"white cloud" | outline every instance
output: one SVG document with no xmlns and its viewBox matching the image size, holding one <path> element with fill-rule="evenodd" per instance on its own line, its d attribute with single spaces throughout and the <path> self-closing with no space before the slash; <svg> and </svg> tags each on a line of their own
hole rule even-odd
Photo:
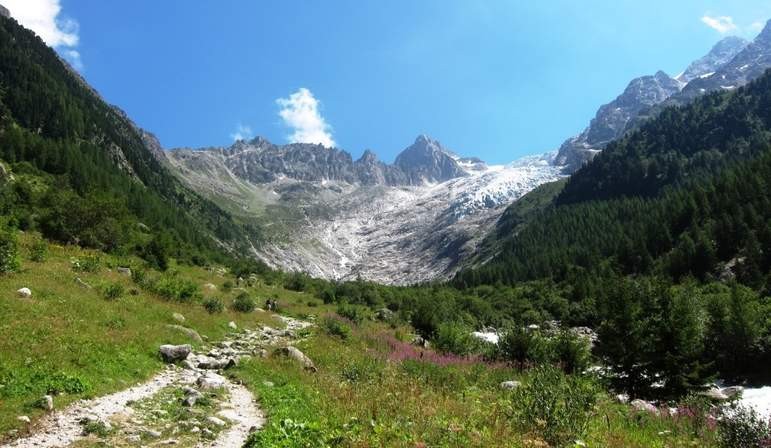
<svg viewBox="0 0 771 448">
<path fill-rule="evenodd" d="M 758 32 L 762 31 L 766 24 L 760 21 L 756 21 L 749 25 L 749 30 L 752 32 Z"/>
<path fill-rule="evenodd" d="M 319 102 L 307 88 L 301 88 L 287 98 L 280 98 L 275 101 L 280 106 L 279 115 L 287 126 L 292 129 L 292 133 L 287 137 L 291 143 L 310 143 L 321 144 L 327 147 L 332 147 L 336 146 L 331 133 L 331 127 L 320 114 L 319 107 Z"/>
<path fill-rule="evenodd" d="M 79 53 L 76 49 L 79 42 L 79 25 L 77 21 L 62 16 L 60 0 L 0 0 L 10 13 L 20 24 L 36 33 L 46 44 L 59 50 L 62 56 L 66 59 L 78 70 L 82 70 L 83 66 Z"/>
<path fill-rule="evenodd" d="M 235 132 L 231 133 L 231 137 L 234 141 L 241 140 L 250 140 L 253 136 L 253 132 L 250 126 L 239 124 Z"/>
<path fill-rule="evenodd" d="M 701 18 L 702 22 L 711 28 L 712 28 L 722 34 L 728 33 L 737 29 L 732 17 L 728 16 L 710 16 L 708 13 Z"/>
</svg>

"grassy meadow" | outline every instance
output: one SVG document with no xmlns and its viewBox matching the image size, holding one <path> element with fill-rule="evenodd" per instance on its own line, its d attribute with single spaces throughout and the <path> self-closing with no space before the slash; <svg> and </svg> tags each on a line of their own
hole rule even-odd
<svg viewBox="0 0 771 448">
<path fill-rule="evenodd" d="M 225 335 L 232 320 L 241 328 L 265 324 L 280 328 L 284 324 L 269 311 L 237 312 L 231 306 L 236 295 L 246 292 L 261 306 L 266 298 L 277 298 L 282 313 L 318 322 L 297 346 L 314 360 L 319 372 L 312 373 L 283 358 L 252 359 L 227 372 L 253 390 L 268 419 L 265 428 L 251 437 L 248 447 L 390 446 L 399 447 L 534 447 L 557 446 L 647 447 L 717 446 L 713 430 L 697 418 L 676 418 L 637 413 L 618 403 L 593 379 L 536 369 L 522 371 L 500 363 L 486 363 L 480 358 L 441 354 L 411 345 L 412 329 L 401 321 L 381 322 L 365 317 L 356 323 L 335 314 L 335 307 L 307 294 L 268 285 L 255 277 L 248 286 L 217 267 L 205 268 L 173 265 L 166 274 L 143 268 L 139 259 L 115 257 L 78 248 L 43 244 L 37 234 L 19 234 L 22 260 L 20 272 L 0 276 L 0 434 L 7 438 L 10 430 L 30 431 L 44 411 L 35 405 L 42 395 L 53 392 L 56 409 L 78 399 L 114 392 L 146 379 L 164 366 L 156 353 L 160 343 L 197 343 L 166 325 L 178 323 L 172 314 L 183 314 L 185 324 L 213 343 Z M 211 314 L 203 304 L 210 298 L 219 298 L 225 309 Z M 500 382 L 518 380 L 524 385 L 514 390 L 501 389 Z M 32 289 L 32 298 L 20 298 L 16 291 L 24 286 Z M 133 277 L 119 272 L 117 266 L 131 266 Z M 21 414 L 33 418 L 31 426 L 16 420 Z M 575 403 L 574 397 L 582 397 L 585 402 Z"/>
</svg>

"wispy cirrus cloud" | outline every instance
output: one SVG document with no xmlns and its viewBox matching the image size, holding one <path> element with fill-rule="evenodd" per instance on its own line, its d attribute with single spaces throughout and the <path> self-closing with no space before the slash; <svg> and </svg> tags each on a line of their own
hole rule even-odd
<svg viewBox="0 0 771 448">
<path fill-rule="evenodd" d="M 706 14 L 700 20 L 709 27 L 717 31 L 722 34 L 725 34 L 737 30 L 737 26 L 731 16 L 718 16 Z"/>
<path fill-rule="evenodd" d="M 332 135 L 331 128 L 320 113 L 320 103 L 309 89 L 301 88 L 286 98 L 280 98 L 275 101 L 280 107 L 279 114 L 285 125 L 293 131 L 288 137 L 289 143 L 310 143 L 321 144 L 327 147 L 332 147 L 336 145 Z"/>
<path fill-rule="evenodd" d="M 2 4 L 9 10 L 12 17 L 25 27 L 33 31 L 48 45 L 54 48 L 78 70 L 83 70 L 83 65 L 80 53 L 77 49 L 79 42 L 79 25 L 77 21 L 62 14 L 61 0 L 2 0 Z"/>
<path fill-rule="evenodd" d="M 236 128 L 234 132 L 229 135 L 234 141 L 243 140 L 250 140 L 253 136 L 253 132 L 250 126 L 239 123 Z"/>
</svg>

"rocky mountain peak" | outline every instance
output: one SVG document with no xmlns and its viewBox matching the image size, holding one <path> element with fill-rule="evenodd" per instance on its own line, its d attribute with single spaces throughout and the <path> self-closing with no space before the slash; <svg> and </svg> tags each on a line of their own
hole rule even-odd
<svg viewBox="0 0 771 448">
<path fill-rule="evenodd" d="M 368 149 L 366 149 L 363 153 L 361 157 L 357 160 L 357 163 L 365 163 L 369 164 L 378 162 L 378 157 L 372 150 Z"/>
<path fill-rule="evenodd" d="M 708 54 L 690 64 L 683 73 L 677 76 L 676 80 L 686 83 L 700 77 L 714 72 L 721 66 L 727 63 L 748 45 L 748 41 L 737 36 L 730 36 L 721 40 L 714 45 Z"/>
<path fill-rule="evenodd" d="M 407 176 L 410 183 L 418 185 L 428 182 L 441 182 L 468 174 L 460 167 L 449 151 L 444 148 L 441 143 L 425 135 L 419 135 L 414 143 L 399 154 L 395 161 L 395 165 L 401 169 Z"/>
<path fill-rule="evenodd" d="M 759 35 L 755 38 L 754 43 L 763 43 L 767 45 L 771 46 L 771 20 L 768 20 L 765 26 Z"/>
</svg>

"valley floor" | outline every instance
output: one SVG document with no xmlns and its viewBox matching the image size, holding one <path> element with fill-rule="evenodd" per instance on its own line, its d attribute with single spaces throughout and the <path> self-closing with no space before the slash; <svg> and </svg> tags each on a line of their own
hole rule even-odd
<svg viewBox="0 0 771 448">
<path fill-rule="evenodd" d="M 136 269 L 137 262 L 69 247 L 51 246 L 44 262 L 24 260 L 21 272 L 0 277 L 0 331 L 0 436 L 7 446 L 154 446 L 176 440 L 178 446 L 239 446 L 249 432 L 245 447 L 339 446 L 344 447 L 393 446 L 399 447 L 458 446 L 485 447 L 548 446 L 542 429 L 523 426 L 517 416 L 522 413 L 520 393 L 500 386 L 505 381 L 518 381 L 526 385 L 534 380 L 533 373 L 476 359 L 439 354 L 410 344 L 412 329 L 400 322 L 384 323 L 369 319 L 355 324 L 336 315 L 333 308 L 310 295 L 291 291 L 254 279 L 250 287 L 217 268 L 171 267 L 176 276 L 196 284 L 204 297 L 220 297 L 228 305 L 222 312 L 208 313 L 198 300 L 184 303 L 159 297 L 116 269 L 127 263 Z M 717 446 L 714 429 L 688 419 L 636 411 L 597 388 L 597 400 L 576 438 L 587 446 L 634 447 Z M 209 355 L 224 356 L 252 353 L 214 378 L 215 388 L 200 391 L 204 370 L 165 366 L 158 355 L 158 345 L 192 343 L 194 365 Z M 260 301 L 270 298 L 277 300 L 282 314 L 317 323 L 306 330 L 292 320 L 267 312 L 238 313 L 230 305 L 235 295 L 245 291 Z M 313 361 L 315 369 L 305 368 L 290 357 L 272 355 L 273 347 L 293 344 Z M 122 285 L 126 293 L 119 298 L 105 299 L 111 285 Z M 79 270 L 86 260 L 99 256 L 98 268 L 89 273 Z M 38 239 L 37 235 L 21 235 L 22 253 Z M 201 395 L 192 407 L 182 406 L 192 388 Z M 45 395 L 53 396 L 53 411 L 46 410 L 39 400 Z M 20 298 L 15 290 L 29 286 L 33 297 Z M 179 326 L 197 331 L 204 342 L 198 342 Z M 97 414 L 81 424 L 79 415 Z M 173 275 L 147 271 L 149 277 Z M 18 419 L 19 415 L 30 417 L 30 423 Z"/>
</svg>

